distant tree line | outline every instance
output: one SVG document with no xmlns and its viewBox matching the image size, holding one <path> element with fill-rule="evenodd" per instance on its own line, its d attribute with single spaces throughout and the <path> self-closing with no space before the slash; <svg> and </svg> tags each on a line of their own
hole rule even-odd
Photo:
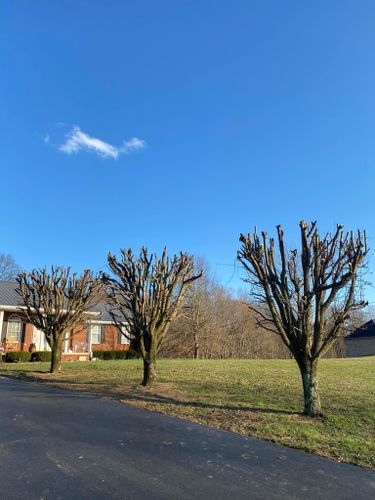
<svg viewBox="0 0 375 500">
<path fill-rule="evenodd" d="M 291 355 L 279 336 L 265 329 L 259 324 L 256 312 L 251 308 L 248 295 L 244 292 L 239 296 L 227 289 L 217 281 L 211 272 L 208 264 L 203 258 L 196 258 L 195 262 L 196 268 L 202 271 L 202 277 L 193 284 L 189 291 L 179 314 L 171 324 L 160 352 L 160 356 L 166 358 L 223 359 L 237 358 L 260 359 L 290 359 Z M 345 345 L 341 337 L 324 357 L 345 357 Z M 364 314 L 357 314 L 353 322 L 347 325 L 348 332 L 365 321 Z"/>
</svg>

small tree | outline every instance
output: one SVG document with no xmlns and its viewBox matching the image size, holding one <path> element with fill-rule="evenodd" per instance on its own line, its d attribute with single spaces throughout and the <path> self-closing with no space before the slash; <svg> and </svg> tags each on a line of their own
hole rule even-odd
<svg viewBox="0 0 375 500">
<path fill-rule="evenodd" d="M 264 231 L 260 238 L 256 231 L 251 235 L 241 234 L 240 239 L 242 245 L 238 253 L 238 258 L 248 273 L 247 281 L 253 285 L 253 294 L 259 302 L 267 305 L 267 310 L 260 307 L 255 308 L 262 326 L 280 335 L 284 343 L 295 358 L 301 373 L 304 392 L 304 414 L 314 416 L 321 414 L 321 405 L 318 390 L 318 360 L 331 347 L 335 340 L 344 335 L 344 325 L 353 310 L 365 307 L 366 303 L 355 298 L 356 282 L 360 268 L 364 266 L 366 256 L 368 252 L 365 232 L 345 233 L 339 224 L 334 234 L 327 233 L 321 239 L 315 223 L 309 224 L 302 221 L 300 225 L 301 251 L 293 250 L 289 253 L 285 249 L 282 227 L 277 225 L 278 247 L 279 259 L 275 255 L 275 243 L 273 238 L 269 239 Z"/>
<path fill-rule="evenodd" d="M 45 269 L 33 270 L 29 274 L 20 273 L 17 280 L 19 286 L 17 290 L 22 299 L 25 309 L 27 320 L 44 333 L 51 350 L 52 358 L 50 372 L 55 373 L 60 369 L 62 348 L 67 333 L 79 324 L 85 321 L 85 316 L 90 308 L 97 304 L 102 296 L 103 286 L 100 280 L 89 270 L 85 270 L 82 275 L 71 274 L 70 268 L 58 267 L 52 267 L 50 275 Z"/>
<path fill-rule="evenodd" d="M 192 257 L 182 252 L 172 258 L 168 257 L 165 247 L 160 259 L 156 254 L 149 255 L 147 249 L 143 247 L 138 258 L 134 255 L 131 249 L 121 251 L 121 261 L 111 254 L 108 255 L 108 264 L 113 276 L 103 274 L 103 280 L 107 287 L 107 293 L 113 307 L 112 316 L 114 321 L 122 332 L 131 342 L 142 358 L 144 366 L 144 374 L 142 384 L 145 386 L 151 384 L 156 379 L 156 358 L 164 337 L 172 320 L 176 317 L 189 285 L 202 275 L 199 273 L 194 275 L 194 266 Z"/>
<path fill-rule="evenodd" d="M 12 255 L 8 254 L 0 254 L 0 280 L 7 281 L 14 280 L 18 277 L 16 276 L 22 271 L 18 265 Z"/>
</svg>

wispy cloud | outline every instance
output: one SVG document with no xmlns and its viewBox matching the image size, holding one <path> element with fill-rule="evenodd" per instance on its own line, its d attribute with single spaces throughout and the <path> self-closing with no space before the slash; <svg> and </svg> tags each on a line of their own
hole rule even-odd
<svg viewBox="0 0 375 500">
<path fill-rule="evenodd" d="M 89 135 L 81 130 L 79 126 L 74 126 L 70 132 L 65 137 L 65 142 L 58 147 L 59 150 L 67 154 L 73 154 L 82 150 L 96 153 L 98 155 L 104 158 L 108 158 L 117 159 L 120 154 L 128 154 L 134 151 L 140 150 L 146 147 L 145 141 L 135 137 L 128 140 L 124 140 L 122 146 L 116 146 L 95 137 Z"/>
<path fill-rule="evenodd" d="M 126 153 L 130 153 L 130 152 L 138 150 L 143 149 L 147 146 L 146 145 L 145 141 L 140 139 L 136 137 L 134 137 L 127 141 L 123 141 L 123 145 L 121 149 L 121 152 Z"/>
</svg>

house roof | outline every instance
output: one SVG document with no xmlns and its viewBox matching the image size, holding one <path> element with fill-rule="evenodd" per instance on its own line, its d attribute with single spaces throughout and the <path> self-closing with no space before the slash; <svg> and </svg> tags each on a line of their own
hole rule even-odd
<svg viewBox="0 0 375 500">
<path fill-rule="evenodd" d="M 11 281 L 0 281 L 0 305 L 13 306 L 22 306 L 22 301 L 16 290 L 18 285 L 17 282 Z"/>
<path fill-rule="evenodd" d="M 99 321 L 108 321 L 112 322 L 112 318 L 110 312 L 110 307 L 108 303 L 106 302 L 101 302 L 94 307 L 89 310 L 91 310 L 95 312 L 100 312 L 100 317 Z"/>
<path fill-rule="evenodd" d="M 352 332 L 352 333 L 345 337 L 345 340 L 357 339 L 362 338 L 375 338 L 375 324 L 374 320 L 370 320 L 364 324 L 360 327 Z"/>
<path fill-rule="evenodd" d="M 23 305 L 21 298 L 17 292 L 18 283 L 14 281 L 0 281 L 0 306 L 11 306 L 15 307 Z M 112 321 L 110 313 L 110 305 L 104 301 L 89 309 L 94 312 L 101 312 L 99 321 Z"/>
</svg>

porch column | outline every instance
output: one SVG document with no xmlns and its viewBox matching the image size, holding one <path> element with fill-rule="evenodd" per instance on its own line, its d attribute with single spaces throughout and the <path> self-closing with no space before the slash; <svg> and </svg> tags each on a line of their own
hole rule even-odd
<svg viewBox="0 0 375 500">
<path fill-rule="evenodd" d="M 68 343 L 69 341 L 69 332 L 67 332 L 65 336 L 64 351 L 64 353 L 68 353 L 69 349 Z"/>
<path fill-rule="evenodd" d="M 2 310 L 0 310 L 0 344 L 2 340 L 2 337 L 3 321 L 4 317 L 4 311 Z"/>
<path fill-rule="evenodd" d="M 4 311 L 2 310 L 0 310 L 0 361 L 1 363 L 4 359 L 5 355 L 5 349 L 2 348 L 5 347 L 3 348 L 7 347 L 3 345 L 2 338 L 2 332 L 4 315 Z"/>
<path fill-rule="evenodd" d="M 89 356 L 90 360 L 91 360 L 93 356 L 92 349 L 92 323 L 90 320 L 88 323 L 88 339 L 87 344 L 88 342 L 88 348 Z"/>
</svg>

